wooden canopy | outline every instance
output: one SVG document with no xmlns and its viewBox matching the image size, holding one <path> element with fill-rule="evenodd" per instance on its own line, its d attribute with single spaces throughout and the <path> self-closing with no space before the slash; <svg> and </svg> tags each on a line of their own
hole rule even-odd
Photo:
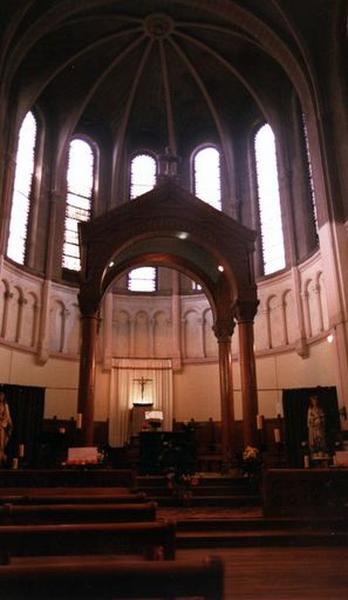
<svg viewBox="0 0 348 600">
<path fill-rule="evenodd" d="M 93 437 L 93 422 L 97 313 L 103 295 L 116 278 L 129 269 L 142 265 L 173 267 L 200 281 L 210 302 L 214 318 L 214 331 L 218 341 L 221 403 L 222 443 L 225 466 L 231 463 L 234 420 L 231 344 L 231 338 L 236 320 L 238 321 L 242 396 L 243 402 L 244 437 L 246 443 L 254 443 L 256 434 L 257 397 L 255 363 L 253 344 L 253 320 L 257 307 L 256 287 L 253 268 L 253 253 L 256 234 L 181 188 L 170 178 L 157 186 L 151 191 L 88 222 L 80 224 L 80 241 L 82 266 L 79 300 L 82 318 L 82 342 L 80 366 L 79 409 L 83 416 L 83 436 L 85 444 L 91 444 Z"/>
</svg>

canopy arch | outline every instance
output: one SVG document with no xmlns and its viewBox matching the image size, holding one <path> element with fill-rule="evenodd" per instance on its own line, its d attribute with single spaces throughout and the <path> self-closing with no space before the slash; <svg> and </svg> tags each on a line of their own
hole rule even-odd
<svg viewBox="0 0 348 600">
<path fill-rule="evenodd" d="M 81 281 L 79 299 L 82 321 L 82 342 L 79 391 L 79 412 L 83 413 L 83 434 L 86 445 L 93 442 L 93 421 L 95 354 L 98 309 L 103 296 L 114 280 L 127 270 L 143 264 L 171 267 L 197 278 L 202 283 L 212 308 L 214 324 L 213 328 L 218 341 L 222 424 L 222 445 L 225 465 L 230 465 L 232 452 L 231 443 L 234 423 L 231 342 L 235 319 L 240 323 L 241 364 L 245 372 L 250 371 L 246 381 L 242 371 L 242 391 L 246 442 L 252 442 L 256 431 L 256 416 L 257 412 L 255 362 L 253 350 L 253 320 L 257 306 L 256 287 L 253 269 L 253 254 L 256 234 L 181 188 L 173 180 L 167 180 L 149 192 L 86 223 L 80 223 L 81 268 Z"/>
<path fill-rule="evenodd" d="M 130 202 L 119 207 L 86 223 L 80 224 L 81 261 L 82 265 L 79 301 L 82 315 L 91 315 L 97 311 L 103 295 L 117 274 L 124 269 L 144 262 L 144 257 L 158 264 L 180 268 L 184 266 L 203 280 L 213 299 L 215 304 L 219 304 L 218 289 L 228 289 L 229 307 L 240 301 L 256 302 L 256 289 L 252 257 L 254 250 L 255 233 L 186 191 L 170 180 Z"/>
</svg>

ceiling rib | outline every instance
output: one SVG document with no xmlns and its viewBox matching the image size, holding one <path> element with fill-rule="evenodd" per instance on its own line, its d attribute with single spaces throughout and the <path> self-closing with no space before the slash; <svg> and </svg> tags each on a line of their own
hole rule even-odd
<svg viewBox="0 0 348 600">
<path fill-rule="evenodd" d="M 170 85 L 169 80 L 167 63 L 165 53 L 164 45 L 162 39 L 158 40 L 159 45 L 159 49 L 163 82 L 164 86 L 164 90 L 165 98 L 167 121 L 168 136 L 169 146 L 171 151 L 175 156 L 177 153 L 177 147 L 174 121 L 170 89 Z"/>
</svg>

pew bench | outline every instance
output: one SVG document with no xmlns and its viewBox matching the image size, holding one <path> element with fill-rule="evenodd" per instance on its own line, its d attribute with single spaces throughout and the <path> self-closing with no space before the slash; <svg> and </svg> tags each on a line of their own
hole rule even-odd
<svg viewBox="0 0 348 600">
<path fill-rule="evenodd" d="M 154 522 L 124 523 L 108 523 L 31 525 L 4 525 L 0 527 L 0 565 L 8 564 L 12 557 L 57 556 L 104 555 L 138 553 L 149 559 L 158 558 L 158 550 L 161 549 L 165 560 L 175 559 L 176 527 L 175 522 L 162 520 Z"/>
<path fill-rule="evenodd" d="M 130 469 L 89 468 L 75 467 L 77 468 L 59 469 L 33 469 L 29 468 L 21 469 L 0 469 L 0 488 L 7 487 L 51 487 L 52 489 L 58 487 L 81 487 L 85 488 L 94 487 L 125 487 L 130 488 L 134 483 L 134 472 Z"/>
<path fill-rule="evenodd" d="M 154 502 L 145 502 L 137 504 L 60 504 L 56 505 L 44 504 L 31 505 L 13 504 L 5 504 L 0 506 L 0 528 L 2 525 L 17 524 L 28 525 L 32 524 L 69 523 L 102 523 L 123 522 L 146 521 L 154 521 L 156 517 L 156 512 L 157 504 Z"/>
<path fill-rule="evenodd" d="M 147 563 L 138 561 L 126 562 L 109 561 L 93 563 L 78 562 L 55 565 L 38 565 L 34 567 L 18 565 L 0 566 L 0 588 L 3 596 L 7 600 L 23 600 L 23 589 L 27 600 L 72 600 L 111 600 L 117 598 L 161 598 L 192 597 L 207 600 L 224 600 L 224 565 L 220 557 L 210 557 L 204 560 L 181 560 L 168 563 L 162 562 Z"/>
<path fill-rule="evenodd" d="M 120 495 L 101 493 L 97 495 L 84 494 L 58 493 L 43 494 L 21 493 L 12 493 L 5 495 L 0 495 L 0 506 L 5 504 L 28 505 L 70 504 L 136 504 L 146 502 L 147 496 L 145 493 L 121 494 Z"/>
</svg>

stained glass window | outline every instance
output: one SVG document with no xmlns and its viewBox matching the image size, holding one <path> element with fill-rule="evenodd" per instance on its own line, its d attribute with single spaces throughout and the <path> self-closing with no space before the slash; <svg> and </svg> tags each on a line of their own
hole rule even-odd
<svg viewBox="0 0 348 600">
<path fill-rule="evenodd" d="M 19 134 L 14 186 L 11 211 L 8 243 L 7 248 L 7 256 L 13 260 L 20 264 L 24 264 L 25 260 L 27 235 L 31 200 L 31 195 L 35 166 L 35 153 L 37 133 L 37 126 L 35 118 L 32 112 L 28 112 L 22 123 Z"/>
<path fill-rule="evenodd" d="M 154 158 L 147 154 L 138 154 L 132 159 L 131 166 L 131 178 L 130 195 L 131 199 L 143 194 L 153 189 L 156 183 L 156 162 Z M 130 271 L 128 275 L 128 286 L 129 291 L 148 292 L 156 291 L 156 268 L 152 267 L 142 267 Z"/>
<path fill-rule="evenodd" d="M 156 183 L 156 162 L 154 158 L 147 154 L 138 154 L 131 160 L 131 178 L 130 195 L 131 199 L 143 194 L 153 189 Z"/>
<path fill-rule="evenodd" d="M 255 151 L 259 214 L 260 218 L 264 274 L 267 275 L 282 269 L 285 267 L 285 255 L 280 203 L 275 141 L 273 131 L 269 125 L 265 124 L 258 131 L 255 137 Z"/>
<path fill-rule="evenodd" d="M 67 195 L 65 221 L 64 241 L 63 252 L 63 267 L 68 269 L 77 271 L 81 269 L 78 233 L 78 222 L 82 221 L 86 221 L 90 218 L 91 212 L 94 183 L 94 153 L 89 143 L 80 139 L 75 139 L 70 143 L 67 179 Z"/>
<path fill-rule="evenodd" d="M 211 146 L 198 151 L 194 157 L 194 194 L 215 208 L 221 211 L 221 183 L 220 160 L 220 155 L 217 149 Z"/>
<path fill-rule="evenodd" d="M 156 291 L 156 269 L 153 267 L 140 267 L 129 272 L 128 277 L 128 288 L 130 291 L 147 292 L 151 292 Z"/>
<path fill-rule="evenodd" d="M 311 200 L 312 216 L 313 221 L 317 240 L 318 242 L 318 226 L 316 206 L 315 188 L 314 187 L 313 176 L 312 163 L 309 144 L 308 137 L 308 133 L 306 123 L 305 116 L 302 112 L 302 123 L 305 146 L 307 161 L 307 171 L 309 186 Z"/>
</svg>

